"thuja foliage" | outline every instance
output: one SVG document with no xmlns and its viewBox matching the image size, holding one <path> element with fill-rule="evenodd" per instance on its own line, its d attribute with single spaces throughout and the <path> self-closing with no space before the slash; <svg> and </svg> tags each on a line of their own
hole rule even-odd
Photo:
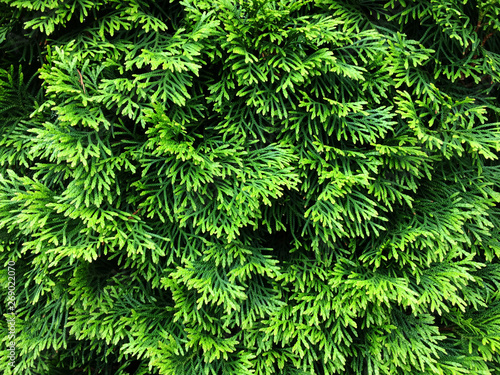
<svg viewBox="0 0 500 375">
<path fill-rule="evenodd" d="M 290 375 L 309 374 L 498 374 L 500 370 L 500 161 L 500 0 L 194 0 L 172 1 L 134 0 L 0 0 L 0 251 L 3 286 L 7 282 L 6 262 L 16 261 L 17 337 L 16 368 L 1 360 L 1 373 L 34 374 Z M 6 359 L 7 323 L 1 320 L 2 354 Z M 7 288 L 1 287 L 2 301 L 7 299 Z"/>
</svg>

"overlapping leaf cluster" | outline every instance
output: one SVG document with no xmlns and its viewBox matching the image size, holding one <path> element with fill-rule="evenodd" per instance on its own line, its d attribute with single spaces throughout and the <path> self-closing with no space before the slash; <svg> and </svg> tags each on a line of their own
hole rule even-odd
<svg viewBox="0 0 500 375">
<path fill-rule="evenodd" d="M 494 374 L 500 371 L 500 162 L 500 17 L 500 1 L 417 0 L 353 1 L 319 0 L 186 0 L 180 1 L 118 0 L 0 0 L 0 260 L 17 262 L 18 360 L 15 370 L 2 361 L 2 373 L 45 374 L 256 374 Z"/>
</svg>

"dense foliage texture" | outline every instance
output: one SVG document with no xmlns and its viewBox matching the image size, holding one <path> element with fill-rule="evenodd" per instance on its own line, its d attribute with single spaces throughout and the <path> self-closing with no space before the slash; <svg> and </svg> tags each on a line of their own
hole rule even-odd
<svg viewBox="0 0 500 375">
<path fill-rule="evenodd" d="M 3 359 L 0 364 L 1 373 L 34 374 L 290 375 L 309 374 L 500 374 L 500 122 L 500 0 L 182 0 L 0 0 L 0 252 L 2 285 L 7 284 L 6 262 L 17 262 L 17 366 L 12 370 Z M 5 345 L 7 323 L 0 323 Z"/>
</svg>

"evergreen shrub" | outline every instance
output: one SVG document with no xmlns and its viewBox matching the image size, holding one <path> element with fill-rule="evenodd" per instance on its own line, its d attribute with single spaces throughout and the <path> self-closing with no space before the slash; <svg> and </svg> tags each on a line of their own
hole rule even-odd
<svg viewBox="0 0 500 375">
<path fill-rule="evenodd" d="M 16 263 L 16 367 L 8 365 L 6 319 L 0 321 L 2 374 L 232 375 L 381 374 L 500 374 L 500 101 L 500 0 L 0 0 L 0 206 L 1 314 L 8 316 L 7 262 Z"/>
</svg>

